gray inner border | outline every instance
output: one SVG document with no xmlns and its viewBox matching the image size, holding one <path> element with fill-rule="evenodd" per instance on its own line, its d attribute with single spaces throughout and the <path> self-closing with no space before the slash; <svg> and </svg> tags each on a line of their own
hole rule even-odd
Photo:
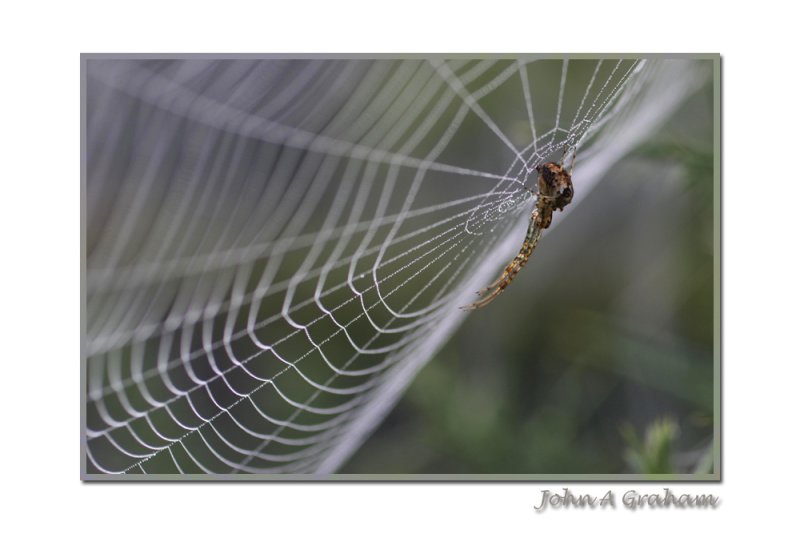
<svg viewBox="0 0 800 534">
<path fill-rule="evenodd" d="M 80 222 L 81 226 L 80 247 L 81 284 L 80 321 L 81 325 L 80 398 L 81 406 L 80 429 L 80 480 L 85 481 L 236 481 L 241 482 L 266 481 L 395 482 L 404 481 L 427 482 L 618 482 L 622 481 L 645 482 L 678 481 L 683 482 L 722 482 L 721 427 L 721 333 L 722 275 L 721 224 L 722 218 L 721 195 L 721 128 L 722 122 L 721 53 L 615 53 L 535 54 L 435 53 L 425 54 L 373 54 L 369 53 L 321 54 L 198 53 L 192 54 L 168 53 L 81 53 L 80 58 L 80 91 L 81 207 Z M 516 59 L 520 57 L 542 59 L 705 59 L 713 61 L 714 125 L 714 355 L 714 468 L 712 474 L 679 474 L 657 475 L 619 474 L 334 474 L 327 475 L 307 474 L 214 474 L 138 474 L 116 475 L 87 473 L 86 404 L 86 218 L 86 62 L 92 59 L 376 59 L 425 59 L 429 58 Z"/>
</svg>

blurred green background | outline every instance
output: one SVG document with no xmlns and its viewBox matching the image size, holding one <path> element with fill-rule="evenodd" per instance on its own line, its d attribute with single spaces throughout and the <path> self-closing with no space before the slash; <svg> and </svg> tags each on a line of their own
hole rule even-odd
<svg viewBox="0 0 800 534">
<path fill-rule="evenodd" d="M 339 473 L 534 473 L 538 474 L 625 473 L 710 473 L 713 468 L 714 274 L 713 87 L 711 83 L 690 98 L 662 129 L 617 164 L 581 204 L 568 207 L 569 216 L 548 231 L 530 261 L 512 285 L 489 308 L 472 312 L 454 336 L 420 373 L 395 409 Z M 576 189 L 580 187 L 580 157 L 575 170 Z"/>
</svg>

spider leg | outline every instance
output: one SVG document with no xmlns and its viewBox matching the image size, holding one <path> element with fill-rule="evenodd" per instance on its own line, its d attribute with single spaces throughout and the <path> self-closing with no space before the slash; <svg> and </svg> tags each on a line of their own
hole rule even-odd
<svg viewBox="0 0 800 534">
<path fill-rule="evenodd" d="M 558 165 L 562 168 L 565 161 L 566 156 L 569 148 L 568 144 L 569 138 L 565 141 L 565 145 L 562 153 L 562 157 Z"/>
<path fill-rule="evenodd" d="M 462 306 L 462 309 L 468 310 L 481 308 L 492 301 L 512 282 L 515 277 L 528 261 L 540 238 L 542 229 L 538 222 L 538 211 L 534 210 L 532 214 L 526 238 L 518 254 L 509 264 L 504 270 L 502 274 L 490 285 L 478 291 L 478 295 L 484 297 L 469 305 Z"/>
<path fill-rule="evenodd" d="M 495 283 L 478 293 L 482 295 L 491 289 L 492 292 L 470 305 L 462 306 L 462 309 L 469 310 L 482 308 L 494 300 L 509 285 L 516 275 L 526 263 L 528 258 L 520 259 L 517 257 L 506 269 L 499 279 Z"/>
<path fill-rule="evenodd" d="M 494 300 L 502 291 L 498 286 L 493 292 L 486 296 L 468 305 L 462 306 L 460 308 L 466 311 L 469 310 L 474 310 L 479 309 L 485 306 Z"/>
<path fill-rule="evenodd" d="M 501 286 L 504 289 L 508 284 L 519 269 L 521 260 L 519 255 L 507 265 L 507 266 L 498 278 L 488 286 L 481 289 L 476 293 L 481 296 L 492 290 Z M 503 284 L 507 279 L 507 282 L 504 286 Z"/>
<path fill-rule="evenodd" d="M 526 235 L 526 241 L 517 256 L 509 264 L 498 278 L 488 286 L 483 288 L 476 292 L 480 296 L 481 296 L 502 284 L 504 280 L 510 276 L 512 278 L 526 262 L 536 244 L 534 242 L 529 252 L 526 246 L 532 233 L 531 228 L 533 227 L 537 212 L 533 211 L 529 225 L 528 237 Z M 526 186 L 525 189 L 536 199 L 536 194 L 532 189 Z M 507 281 L 510 283 L 510 279 Z"/>
<path fill-rule="evenodd" d="M 482 295 L 498 287 L 502 286 L 501 291 L 510 283 L 519 271 L 527 262 L 538 242 L 541 233 L 541 229 L 538 224 L 538 210 L 534 210 L 531 215 L 528 229 L 525 240 L 517 255 L 507 266 L 498 278 L 489 285 L 476 293 Z"/>
<path fill-rule="evenodd" d="M 573 173 L 575 162 L 577 155 L 577 143 L 573 148 L 573 156 L 571 162 L 569 173 L 571 177 Z"/>
</svg>

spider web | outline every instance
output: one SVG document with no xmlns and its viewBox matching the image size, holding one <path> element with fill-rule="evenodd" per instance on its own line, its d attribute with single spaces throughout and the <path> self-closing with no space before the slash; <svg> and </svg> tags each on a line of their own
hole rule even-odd
<svg viewBox="0 0 800 534">
<path fill-rule="evenodd" d="M 577 147 L 574 181 L 576 204 L 609 167 L 652 130 L 703 80 L 690 60 L 543 60 L 527 59 L 301 60 L 297 59 L 163 60 L 92 58 L 86 64 L 86 223 L 85 448 L 88 473 L 164 474 L 169 473 L 332 473 L 354 452 L 395 403 L 414 376 L 466 316 L 460 309 L 517 252 L 534 200 L 524 187 L 535 184 L 535 166 Z"/>
</svg>

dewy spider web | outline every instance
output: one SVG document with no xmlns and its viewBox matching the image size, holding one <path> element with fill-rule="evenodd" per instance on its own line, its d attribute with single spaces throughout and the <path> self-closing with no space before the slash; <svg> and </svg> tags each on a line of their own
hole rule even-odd
<svg viewBox="0 0 800 534">
<path fill-rule="evenodd" d="M 577 203 L 606 169 L 661 122 L 703 80 L 690 60 L 421 60 L 118 60 L 94 58 L 86 66 L 86 313 L 85 360 L 87 396 L 85 436 L 88 473 L 329 473 L 335 471 L 379 423 L 418 371 L 466 315 L 458 309 L 509 260 L 520 244 L 533 201 L 524 188 L 535 184 L 535 165 L 560 158 L 565 148 L 579 148 L 574 179 Z"/>
</svg>

